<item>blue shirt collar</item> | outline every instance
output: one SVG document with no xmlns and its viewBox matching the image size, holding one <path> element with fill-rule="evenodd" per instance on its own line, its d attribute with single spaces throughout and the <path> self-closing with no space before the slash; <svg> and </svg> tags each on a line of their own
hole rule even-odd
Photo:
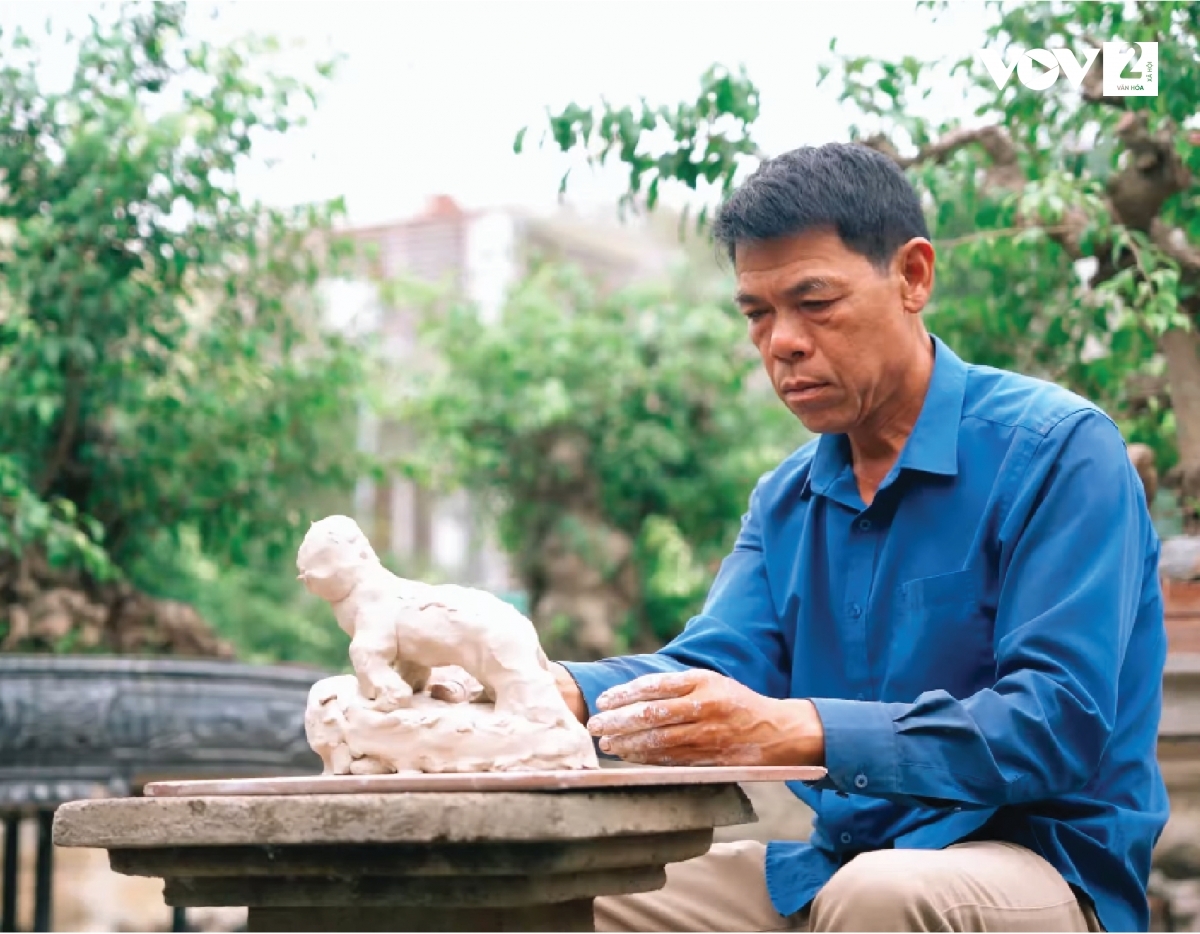
<svg viewBox="0 0 1200 934">
<path fill-rule="evenodd" d="M 932 375 L 919 417 L 884 485 L 888 484 L 902 469 L 954 477 L 958 471 L 958 441 L 968 370 L 967 365 L 939 338 L 931 335 L 935 357 Z M 852 462 L 848 438 L 842 434 L 830 434 L 819 437 L 806 488 L 823 495 L 845 471 L 852 480 Z"/>
</svg>

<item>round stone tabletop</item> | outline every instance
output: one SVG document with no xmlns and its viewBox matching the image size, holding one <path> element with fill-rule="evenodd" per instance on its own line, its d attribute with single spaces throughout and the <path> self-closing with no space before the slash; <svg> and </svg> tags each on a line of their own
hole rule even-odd
<svg viewBox="0 0 1200 934">
<path fill-rule="evenodd" d="M 491 840 L 562 840 L 683 831 L 742 823 L 755 820 L 750 804 L 735 784 L 723 784 L 551 792 L 448 792 L 266 795 L 156 798 L 144 797 L 70 802 L 59 808 L 54 821 L 54 841 L 58 846 L 115 849 L 130 848 L 407 843 L 461 843 Z"/>
<path fill-rule="evenodd" d="M 703 855 L 712 843 L 714 828 L 757 820 L 741 781 L 813 781 L 824 770 L 680 769 L 605 769 L 574 773 L 354 776 L 159 783 L 144 797 L 74 801 L 60 807 L 54 819 L 54 842 L 61 846 L 107 849 L 116 872 L 165 879 L 164 899 L 174 907 L 247 906 L 250 931 L 592 930 L 592 899 L 606 895 L 650 891 L 665 884 L 665 865 Z M 465 785 L 486 790 L 447 790 Z"/>
</svg>

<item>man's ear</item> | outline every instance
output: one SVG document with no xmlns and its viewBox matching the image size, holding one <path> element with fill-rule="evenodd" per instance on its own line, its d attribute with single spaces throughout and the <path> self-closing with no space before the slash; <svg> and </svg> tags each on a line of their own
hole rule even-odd
<svg viewBox="0 0 1200 934">
<path fill-rule="evenodd" d="M 895 260 L 895 270 L 901 282 L 901 296 L 904 310 L 911 314 L 920 313 L 926 306 L 931 296 L 935 279 L 935 251 L 932 245 L 927 239 L 918 237 L 910 240 L 898 250 Z"/>
</svg>

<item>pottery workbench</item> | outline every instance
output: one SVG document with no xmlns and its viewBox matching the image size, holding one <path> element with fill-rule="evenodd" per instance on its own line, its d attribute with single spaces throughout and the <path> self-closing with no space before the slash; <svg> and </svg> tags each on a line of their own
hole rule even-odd
<svg viewBox="0 0 1200 934">
<path fill-rule="evenodd" d="M 714 828 L 756 820 L 739 781 L 811 781 L 822 777 L 823 769 L 645 769 L 639 768 L 535 773 L 468 773 L 165 782 L 147 785 L 145 797 L 70 802 L 57 810 L 53 836 L 57 846 L 107 848 L 115 872 L 165 879 L 164 899 L 173 907 L 247 906 L 250 931 L 593 931 L 592 900 L 598 896 L 654 890 L 664 885 L 666 864 L 702 855 L 711 847 Z"/>
</svg>

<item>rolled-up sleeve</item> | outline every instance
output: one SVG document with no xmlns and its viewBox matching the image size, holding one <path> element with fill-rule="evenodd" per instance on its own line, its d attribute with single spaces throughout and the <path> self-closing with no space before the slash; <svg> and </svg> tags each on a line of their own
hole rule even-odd
<svg viewBox="0 0 1200 934">
<path fill-rule="evenodd" d="M 590 714 L 596 712 L 595 700 L 605 690 L 644 675 L 693 669 L 711 670 L 727 676 L 768 697 L 786 698 L 790 677 L 789 651 L 779 624 L 769 583 L 761 533 L 761 490 L 769 474 L 757 483 L 732 551 L 722 563 L 700 613 L 688 621 L 682 633 L 657 653 L 622 657 L 587 663 L 561 662 L 579 684 Z"/>
<path fill-rule="evenodd" d="M 1079 790 L 1093 777 L 1114 727 L 1119 672 L 1142 601 L 1147 568 L 1144 558 L 1147 536 L 1153 536 L 1139 483 L 1117 427 L 1101 412 L 1086 409 L 1061 421 L 1037 443 L 1001 535 L 1001 583 L 993 633 L 997 673 L 995 685 L 960 700 L 941 690 L 925 692 L 912 703 L 885 703 L 813 698 L 825 731 L 826 787 L 914 804 L 947 804 L 987 808 L 1051 798 Z"/>
</svg>

